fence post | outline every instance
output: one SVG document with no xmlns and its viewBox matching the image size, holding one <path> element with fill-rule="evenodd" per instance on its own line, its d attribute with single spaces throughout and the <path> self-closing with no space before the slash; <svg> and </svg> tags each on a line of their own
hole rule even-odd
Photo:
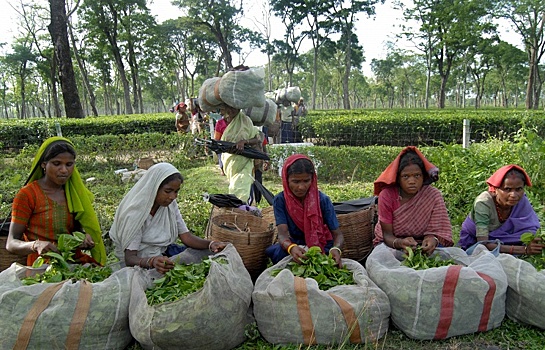
<svg viewBox="0 0 545 350">
<path fill-rule="evenodd" d="M 57 136 L 62 137 L 62 132 L 61 127 L 59 122 L 55 122 L 55 125 Z"/>
<path fill-rule="evenodd" d="M 464 119 L 463 122 L 463 148 L 467 148 L 469 147 L 470 139 L 470 120 L 468 119 Z"/>
</svg>

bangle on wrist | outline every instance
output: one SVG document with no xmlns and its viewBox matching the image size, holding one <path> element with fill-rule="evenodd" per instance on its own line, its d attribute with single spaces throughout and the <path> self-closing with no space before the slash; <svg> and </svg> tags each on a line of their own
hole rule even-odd
<svg viewBox="0 0 545 350">
<path fill-rule="evenodd" d="M 38 240 L 36 240 L 32 243 L 31 247 L 31 251 L 36 252 L 37 252 L 36 243 L 37 245 Z"/>
<path fill-rule="evenodd" d="M 509 254 L 511 254 L 512 255 L 514 250 L 514 246 L 512 244 L 510 247 Z"/>
<path fill-rule="evenodd" d="M 396 243 L 399 238 L 395 238 L 392 244 L 392 246 L 395 250 L 396 248 L 397 250 Z"/>
<path fill-rule="evenodd" d="M 156 257 L 150 257 L 147 262 L 147 267 L 151 269 L 152 267 L 153 269 L 153 262 L 155 258 Z"/>
<path fill-rule="evenodd" d="M 433 237 L 436 242 L 436 245 L 437 247 L 440 243 L 437 237 L 433 235 L 432 237 Z"/>
<path fill-rule="evenodd" d="M 291 255 L 291 249 L 296 246 L 298 245 L 294 243 L 293 243 L 289 245 L 287 249 L 288 254 Z"/>
<path fill-rule="evenodd" d="M 528 255 L 528 245 L 526 245 L 525 248 L 525 255 Z"/>
<path fill-rule="evenodd" d="M 208 246 L 208 250 L 212 251 L 212 250 L 211 247 L 212 249 L 212 244 L 216 242 L 217 241 L 210 241 L 209 245 Z"/>
<path fill-rule="evenodd" d="M 335 246 L 334 246 L 329 250 L 330 254 L 332 250 L 338 250 L 340 256 L 341 254 L 342 256 L 342 251 L 339 247 Z"/>
</svg>

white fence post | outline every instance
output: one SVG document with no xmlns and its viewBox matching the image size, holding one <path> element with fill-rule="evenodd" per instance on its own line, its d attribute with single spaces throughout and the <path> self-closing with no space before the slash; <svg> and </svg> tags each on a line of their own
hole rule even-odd
<svg viewBox="0 0 545 350">
<path fill-rule="evenodd" d="M 470 139 L 470 120 L 468 119 L 464 119 L 463 122 L 463 148 L 467 148 L 469 147 Z"/>
</svg>

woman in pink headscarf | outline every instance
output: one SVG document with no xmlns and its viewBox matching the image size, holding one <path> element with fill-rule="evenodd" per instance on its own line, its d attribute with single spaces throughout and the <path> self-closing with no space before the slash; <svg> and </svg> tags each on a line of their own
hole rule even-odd
<svg viewBox="0 0 545 350">
<path fill-rule="evenodd" d="M 287 158 L 282 169 L 283 192 L 275 196 L 273 204 L 278 234 L 278 243 L 267 248 L 266 253 L 274 264 L 290 254 L 297 263 L 304 259 L 305 247 L 319 246 L 323 252 L 331 255 L 338 265 L 342 267 L 341 258 L 341 249 L 344 242 L 343 234 L 339 229 L 339 225 L 332 202 L 329 197 L 318 190 L 316 172 L 312 162 L 307 156 L 296 154 Z"/>
<path fill-rule="evenodd" d="M 486 182 L 489 186 L 488 190 L 483 192 L 475 199 L 473 208 L 462 225 L 459 244 L 463 249 L 467 249 L 478 242 L 484 242 L 489 250 L 497 249 L 497 239 L 501 242 L 500 252 L 517 255 L 524 255 L 541 254 L 544 245 L 538 237 L 527 246 L 523 245 L 520 238 L 523 233 L 529 232 L 533 234 L 540 228 L 540 222 L 525 193 L 525 187 L 532 185 L 529 177 L 523 168 L 517 165 L 511 164 L 502 167 L 495 172 Z"/>
</svg>

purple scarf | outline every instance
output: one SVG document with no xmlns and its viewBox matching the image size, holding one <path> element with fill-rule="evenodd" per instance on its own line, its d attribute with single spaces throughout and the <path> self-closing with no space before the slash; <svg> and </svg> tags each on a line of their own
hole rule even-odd
<svg viewBox="0 0 545 350">
<path fill-rule="evenodd" d="M 514 206 L 508 219 L 497 229 L 489 233 L 489 240 L 499 239 L 504 244 L 512 244 L 521 245 L 520 237 L 523 233 L 528 232 L 535 233 L 540 226 L 539 219 L 525 194 L 524 197 Z M 477 242 L 476 235 L 476 226 L 472 219 L 468 216 L 463 223 L 461 228 L 459 244 L 463 249 L 467 249 L 472 245 Z"/>
</svg>

